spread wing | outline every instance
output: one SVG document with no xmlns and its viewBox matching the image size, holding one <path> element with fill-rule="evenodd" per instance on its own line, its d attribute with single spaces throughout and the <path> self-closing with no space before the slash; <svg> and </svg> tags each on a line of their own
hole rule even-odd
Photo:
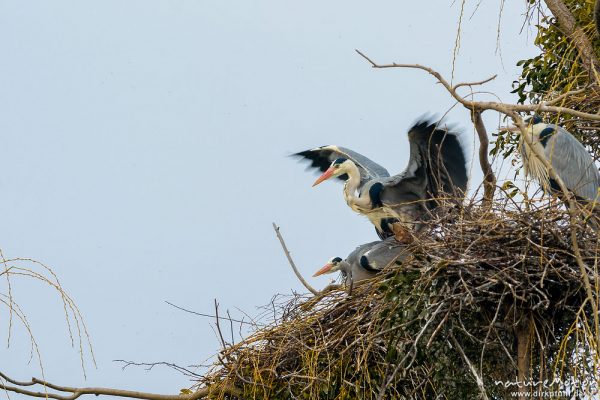
<svg viewBox="0 0 600 400">
<path fill-rule="evenodd" d="M 392 206 L 409 203 L 421 200 L 433 200 L 442 193 L 448 193 L 462 196 L 466 190 L 468 178 L 464 153 L 457 134 L 442 127 L 441 122 L 422 120 L 414 125 L 408 132 L 410 147 L 410 155 L 408 164 L 404 171 L 383 181 L 384 188 L 381 193 L 381 203 Z"/>
<path fill-rule="evenodd" d="M 312 162 L 308 167 L 323 172 L 327 170 L 333 161 L 339 158 L 345 158 L 354 162 L 360 171 L 361 179 L 360 188 L 367 182 L 373 179 L 389 177 L 389 173 L 385 168 L 366 157 L 358 153 L 346 148 L 333 145 L 328 145 L 296 153 L 291 155 Z M 338 176 L 338 179 L 344 181 L 349 177 L 346 174 Z"/>
</svg>

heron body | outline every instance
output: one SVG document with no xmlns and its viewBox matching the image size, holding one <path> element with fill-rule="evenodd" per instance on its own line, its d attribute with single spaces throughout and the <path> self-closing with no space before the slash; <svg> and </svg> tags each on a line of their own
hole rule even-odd
<svg viewBox="0 0 600 400">
<path fill-rule="evenodd" d="M 410 151 L 408 166 L 400 173 L 391 177 L 386 169 L 368 158 L 349 149 L 332 145 L 320 147 L 295 154 L 311 161 L 311 167 L 320 169 L 323 173 L 312 186 L 334 177 L 345 181 L 343 194 L 346 202 L 354 211 L 365 216 L 373 223 L 379 236 L 383 239 L 394 235 L 393 225 L 398 222 L 410 229 L 420 226 L 419 222 L 427 213 L 438 205 L 437 200 L 444 192 L 459 197 L 464 196 L 467 184 L 467 176 L 465 156 L 457 134 L 441 127 L 441 123 L 423 120 L 414 125 L 408 132 Z"/>
<path fill-rule="evenodd" d="M 315 277 L 340 271 L 345 281 L 346 285 L 350 286 L 353 282 L 368 279 L 374 276 L 378 271 L 362 267 L 360 263 L 361 256 L 374 246 L 381 242 L 377 241 L 364 244 L 359 246 L 354 250 L 344 259 L 340 257 L 333 257 L 320 269 L 312 276 Z"/>
<path fill-rule="evenodd" d="M 552 167 L 554 171 L 560 178 L 568 189 L 573 192 L 578 199 L 586 202 L 595 200 L 600 186 L 600 174 L 590 154 L 585 148 L 573 135 L 563 128 L 557 125 L 544 123 L 538 115 L 527 121 L 529 122 L 526 133 L 531 139 L 533 145 Z M 527 142 L 521 136 L 520 141 L 520 149 L 526 174 L 535 178 L 546 193 L 560 193 L 560 188 L 556 181 L 550 177 L 549 172 L 533 151 Z"/>
<path fill-rule="evenodd" d="M 370 271 L 379 272 L 392 265 L 401 263 L 406 260 L 410 254 L 407 250 L 407 245 L 400 243 L 392 237 L 391 237 L 375 244 L 362 254 L 359 260 L 360 265 L 365 269 Z"/>
<path fill-rule="evenodd" d="M 335 257 L 329 260 L 327 264 L 314 274 L 315 277 L 324 274 L 333 273 L 337 271 L 342 272 L 346 285 L 350 286 L 356 282 L 372 278 L 385 268 L 393 264 L 402 262 L 407 258 L 406 245 L 401 244 L 392 237 L 385 240 L 367 243 L 359 246 L 344 259 L 340 257 Z"/>
</svg>

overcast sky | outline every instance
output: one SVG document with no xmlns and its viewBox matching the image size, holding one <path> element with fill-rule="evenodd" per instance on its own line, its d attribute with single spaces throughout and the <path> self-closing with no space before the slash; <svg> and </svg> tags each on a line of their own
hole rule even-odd
<svg viewBox="0 0 600 400">
<path fill-rule="evenodd" d="M 220 348 L 210 319 L 191 315 L 167 305 L 166 301 L 203 313 L 214 313 L 214 298 L 235 317 L 257 316 L 273 295 L 305 291 L 291 272 L 270 225 L 277 221 L 302 272 L 316 288 L 328 284 L 328 277 L 308 278 L 332 256 L 346 256 L 355 246 L 376 239 L 371 225 L 344 205 L 341 186 L 330 182 L 311 189 L 315 177 L 288 154 L 329 143 L 350 147 L 378 161 L 394 173 L 401 171 L 408 160 L 406 130 L 425 112 L 444 113 L 454 105 L 447 93 L 425 72 L 413 70 L 374 70 L 353 51 L 358 48 L 378 62 L 425 63 L 450 78 L 461 2 L 341 1 L 122 0 L 54 1 L 0 0 L 0 134 L 1 139 L 0 176 L 1 248 L 6 258 L 33 258 L 52 267 L 85 316 L 96 356 L 97 369 L 86 354 L 87 381 L 83 377 L 77 351 L 71 347 L 59 297 L 44 285 L 19 278 L 12 279 L 13 296 L 27 314 L 40 349 L 46 378 L 57 384 L 116 387 L 173 394 L 190 385 L 188 379 L 167 369 L 122 368 L 115 358 L 145 362 L 167 361 L 184 366 L 203 363 Z M 460 48 L 455 68 L 455 81 L 476 81 L 499 74 L 486 88 L 506 101 L 514 101 L 510 84 L 518 75 L 517 61 L 536 54 L 530 29 L 522 32 L 524 1 L 505 2 L 500 27 L 500 51 L 496 50 L 500 1 L 479 2 L 466 0 Z M 29 362 L 29 343 L 25 331 L 15 320 L 9 349 L 0 349 L 0 370 L 20 380 L 42 375 L 37 360 Z M 471 157 L 473 132 L 466 109 L 456 107 L 447 118 L 464 127 L 463 141 Z M 8 309 L 0 307 L 0 341 L 6 343 L 8 332 Z M 485 114 L 490 134 L 498 124 L 498 115 Z M 480 185 L 481 173 L 472 174 L 471 188 Z M 1 284 L 0 293 L 7 294 L 6 282 Z"/>
</svg>

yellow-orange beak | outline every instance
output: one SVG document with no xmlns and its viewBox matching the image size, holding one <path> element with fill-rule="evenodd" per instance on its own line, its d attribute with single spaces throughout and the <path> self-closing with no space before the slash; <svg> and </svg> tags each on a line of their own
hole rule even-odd
<svg viewBox="0 0 600 400">
<path fill-rule="evenodd" d="M 313 275 L 313 277 L 316 277 L 326 273 L 333 267 L 333 265 L 332 263 L 328 263 L 324 266 Z"/>
<path fill-rule="evenodd" d="M 329 168 L 313 183 L 313 187 L 328 179 L 332 177 L 335 170 L 333 168 Z"/>
</svg>

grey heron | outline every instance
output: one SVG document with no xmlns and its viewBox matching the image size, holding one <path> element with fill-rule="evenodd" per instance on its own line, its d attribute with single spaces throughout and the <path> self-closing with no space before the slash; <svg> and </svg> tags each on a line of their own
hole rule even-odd
<svg viewBox="0 0 600 400">
<path fill-rule="evenodd" d="M 373 223 L 380 238 L 395 236 L 401 240 L 408 239 L 408 228 L 421 228 L 420 220 L 438 205 L 437 199 L 444 192 L 460 198 L 465 194 L 467 183 L 467 174 L 465 156 L 457 134 L 442 127 L 441 121 L 435 122 L 423 118 L 408 130 L 410 152 L 408 166 L 400 173 L 391 177 L 386 169 L 368 158 L 347 148 L 331 145 L 320 147 L 294 154 L 312 161 L 310 167 L 322 170 L 322 175 L 314 182 L 313 186 L 334 177 L 345 181 L 343 193 L 346 202 L 354 211 L 366 216 Z"/>
<path fill-rule="evenodd" d="M 335 257 L 331 259 L 319 270 L 313 275 L 314 277 L 339 271 L 341 271 L 344 277 L 346 285 L 351 287 L 353 283 L 371 278 L 388 266 L 404 261 L 407 257 L 406 245 L 400 243 L 392 237 L 385 240 L 367 243 L 359 246 L 344 259 L 340 257 Z"/>
<path fill-rule="evenodd" d="M 325 274 L 329 274 L 339 271 L 341 272 L 347 285 L 350 285 L 352 282 L 371 278 L 379 271 L 368 268 L 363 268 L 360 264 L 360 260 L 363 254 L 367 252 L 372 247 L 381 242 L 379 240 L 361 245 L 354 250 L 344 259 L 340 257 L 333 257 L 320 269 L 312 276 L 315 277 Z"/>
<path fill-rule="evenodd" d="M 580 201 L 587 202 L 597 200 L 598 190 L 600 186 L 600 174 L 590 154 L 585 148 L 573 135 L 563 128 L 557 125 L 544 123 L 540 116 L 536 115 L 525 121 L 527 125 L 526 133 L 531 139 L 532 143 L 546 159 L 557 175 L 561 178 L 565 185 L 576 197 Z M 545 192 L 561 194 L 560 188 L 556 181 L 549 176 L 549 172 L 544 166 L 521 135 L 519 145 L 525 173 L 536 179 Z M 509 130 L 519 130 L 515 126 Z"/>
</svg>

